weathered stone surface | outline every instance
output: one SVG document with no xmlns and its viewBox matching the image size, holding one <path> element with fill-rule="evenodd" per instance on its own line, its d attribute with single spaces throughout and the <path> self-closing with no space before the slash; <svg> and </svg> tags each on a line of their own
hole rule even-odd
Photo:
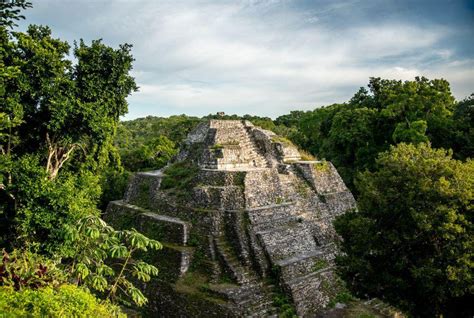
<svg viewBox="0 0 474 318">
<path fill-rule="evenodd" d="M 123 201 L 110 202 L 106 215 L 108 221 L 120 228 L 134 227 L 148 235 L 163 242 L 166 248 L 147 258 L 161 270 L 160 276 L 145 286 L 145 293 L 150 298 L 149 315 L 155 317 L 271 317 L 278 314 L 278 308 L 273 303 L 274 293 L 286 292 L 299 317 L 313 317 L 324 308 L 336 292 L 332 270 L 336 249 L 334 242 L 337 238 L 332 222 L 336 216 L 356 207 L 354 198 L 330 162 L 302 161 L 297 149 L 288 141 L 245 121 L 211 120 L 200 125 L 190 133 L 176 161 L 187 162 L 199 168 L 187 188 L 159 188 L 167 170 L 137 174 L 131 181 Z"/>
</svg>

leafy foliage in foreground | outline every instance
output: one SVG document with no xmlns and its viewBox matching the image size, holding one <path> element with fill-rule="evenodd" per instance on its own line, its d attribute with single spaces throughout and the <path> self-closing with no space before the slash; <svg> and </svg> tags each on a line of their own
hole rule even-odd
<svg viewBox="0 0 474 318">
<path fill-rule="evenodd" d="M 337 260 L 341 276 L 358 295 L 378 297 L 406 311 L 414 316 L 434 316 L 441 315 L 455 317 L 472 315 L 472 306 L 474 271 L 472 252 L 474 248 L 474 223 L 473 214 L 474 192 L 474 162 L 470 160 L 464 163 L 451 158 L 452 152 L 432 149 L 429 144 L 409 145 L 402 143 L 379 156 L 376 162 L 376 171 L 362 174 L 357 184 L 360 194 L 358 202 L 360 211 L 345 214 L 337 218 L 335 225 L 337 231 L 342 237 L 342 254 Z"/>
<path fill-rule="evenodd" d="M 126 317 L 126 315 L 120 312 L 119 308 L 108 303 L 99 302 L 95 296 L 90 293 L 87 289 L 73 285 L 67 284 L 56 287 L 47 286 L 37 289 L 24 289 L 20 291 L 16 291 L 9 287 L 0 287 L 0 314 L 5 314 L 9 317 L 105 317 Z"/>
<path fill-rule="evenodd" d="M 14 250 L 12 253 L 8 253 L 3 249 L 0 265 L 0 286 L 10 287 L 17 291 L 27 288 L 35 289 L 47 286 L 53 286 L 55 287 L 66 281 L 64 273 L 57 267 L 58 260 L 52 260 L 40 255 L 27 251 Z"/>
<path fill-rule="evenodd" d="M 77 225 L 67 227 L 68 239 L 74 243 L 75 249 L 73 262 L 66 266 L 66 272 L 70 274 L 78 284 L 83 284 L 93 289 L 106 294 L 107 299 L 114 302 L 118 299 L 121 303 L 130 304 L 129 299 L 139 306 L 146 304 L 147 299 L 142 293 L 132 282 L 132 278 L 142 282 L 148 282 L 152 276 L 158 275 L 158 269 L 152 265 L 134 258 L 135 252 L 161 249 L 162 245 L 158 241 L 150 239 L 135 230 L 118 231 L 109 226 L 101 218 L 90 216 L 80 220 Z"/>
<path fill-rule="evenodd" d="M 136 258 L 136 254 L 140 251 L 158 250 L 163 247 L 158 241 L 149 239 L 135 230 L 118 231 L 107 225 L 103 220 L 96 216 L 87 216 L 71 226 L 66 226 L 67 239 L 74 247 L 70 258 L 62 259 L 58 256 L 54 259 L 45 257 L 29 250 L 15 250 L 10 254 L 4 251 L 0 264 L 0 286 L 10 287 L 17 291 L 42 288 L 49 286 L 55 288 L 65 283 L 74 284 L 87 287 L 103 295 L 107 301 L 129 305 L 133 304 L 140 306 L 146 304 L 147 299 L 132 281 L 147 282 L 159 273 L 157 268 Z"/>
<path fill-rule="evenodd" d="M 100 301 L 85 288 L 71 283 L 69 276 L 58 259 L 50 259 L 28 250 L 15 250 L 10 253 L 3 250 L 0 266 L 0 315 L 6 315 L 10 317 L 40 316 L 57 317 L 90 317 L 90 315 L 98 315 L 102 317 L 124 317 L 119 308 L 106 301 Z"/>
</svg>

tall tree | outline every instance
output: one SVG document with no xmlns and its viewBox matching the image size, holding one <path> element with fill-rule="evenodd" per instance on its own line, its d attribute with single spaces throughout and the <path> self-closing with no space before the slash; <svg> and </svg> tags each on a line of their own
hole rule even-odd
<svg viewBox="0 0 474 318">
<path fill-rule="evenodd" d="M 26 32 L 12 32 L 9 28 L 19 13 L 18 9 L 29 6 L 23 1 L 13 1 L 6 14 L 2 13 L 0 31 L 0 61 L 2 68 L 0 75 L 0 217 L 3 228 L 2 235 L 9 234 L 36 242 L 41 242 L 42 247 L 50 252 L 62 247 L 61 232 L 65 225 L 85 215 L 98 214 L 97 204 L 101 190 L 99 180 L 108 163 L 117 153 L 113 145 L 113 140 L 119 121 L 119 117 L 127 112 L 127 96 L 138 88 L 130 75 L 133 59 L 130 45 L 125 44 L 116 49 L 104 45 L 100 40 L 94 41 L 89 45 L 82 41 L 75 45 L 73 52 L 76 64 L 69 59 L 70 47 L 67 42 L 54 38 L 49 27 L 30 25 Z"/>
<path fill-rule="evenodd" d="M 434 317 L 442 314 L 447 317 L 471 317 L 474 312 L 472 306 L 474 294 L 474 261 L 472 252 L 474 248 L 474 162 L 469 159 L 466 163 L 452 159 L 450 151 L 432 149 L 429 144 L 421 143 L 417 145 L 402 143 L 377 157 L 375 172 L 364 172 L 357 184 L 359 192 L 359 211 L 345 214 L 336 219 L 335 228 L 342 238 L 342 253 L 337 259 L 338 271 L 355 293 L 363 297 L 368 295 L 378 297 L 406 311 L 416 317 Z"/>
</svg>

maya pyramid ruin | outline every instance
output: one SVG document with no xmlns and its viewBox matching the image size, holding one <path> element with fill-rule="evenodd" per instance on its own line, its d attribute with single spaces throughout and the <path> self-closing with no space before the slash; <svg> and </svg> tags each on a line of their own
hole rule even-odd
<svg viewBox="0 0 474 318">
<path fill-rule="evenodd" d="M 313 317 L 320 313 L 339 289 L 333 273 L 337 237 L 331 222 L 335 217 L 355 207 L 355 201 L 330 161 L 302 161 L 297 148 L 288 141 L 271 132 L 254 126 L 249 121 L 231 120 L 210 120 L 201 124 L 189 134 L 177 158 L 159 171 L 137 173 L 130 182 L 123 200 L 110 202 L 105 218 L 116 228 L 134 228 L 164 244 L 164 249 L 146 255 L 146 260 L 159 268 L 159 275 L 143 287 L 149 300 L 146 313 L 151 317 L 275 317 L 292 307 L 300 317 Z"/>
</svg>

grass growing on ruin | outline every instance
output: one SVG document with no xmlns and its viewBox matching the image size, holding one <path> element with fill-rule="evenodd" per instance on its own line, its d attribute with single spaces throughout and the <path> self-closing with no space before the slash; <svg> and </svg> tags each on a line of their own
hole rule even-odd
<svg viewBox="0 0 474 318">
<path fill-rule="evenodd" d="M 192 188 L 192 184 L 199 171 L 199 168 L 191 163 L 183 161 L 177 162 L 171 165 L 164 170 L 164 176 L 161 183 L 161 189 L 175 189 L 179 191 L 184 191 L 188 190 Z"/>
<path fill-rule="evenodd" d="M 311 193 L 311 186 L 304 178 L 304 181 L 298 180 L 295 184 L 294 186 L 297 193 L 302 197 L 308 199 Z"/>
<path fill-rule="evenodd" d="M 185 293 L 193 294 L 197 294 L 201 293 L 203 287 L 206 287 L 208 284 L 208 278 L 204 275 L 200 273 L 196 272 L 188 272 L 177 281 L 175 287 L 177 291 Z"/>
<path fill-rule="evenodd" d="M 234 139 L 235 140 L 230 140 L 226 142 L 225 143 L 226 147 L 227 145 L 232 146 L 236 146 L 240 144 L 240 142 L 239 141 Z"/>
<path fill-rule="evenodd" d="M 306 161 L 315 161 L 316 159 L 316 157 L 312 155 L 312 154 L 307 151 L 303 150 L 299 150 L 300 156 L 301 156 L 301 160 Z"/>
<path fill-rule="evenodd" d="M 318 162 L 313 164 L 314 167 L 316 171 L 325 172 L 330 170 L 330 166 L 328 161 L 324 160 Z"/>
<path fill-rule="evenodd" d="M 217 143 L 210 147 L 211 150 L 217 150 L 222 149 L 225 147 L 221 144 Z"/>
<path fill-rule="evenodd" d="M 293 143 L 288 139 L 284 137 L 280 136 L 272 136 L 271 138 L 272 142 L 277 143 L 281 143 L 285 145 L 293 145 Z"/>
<path fill-rule="evenodd" d="M 235 174 L 233 178 L 233 184 L 242 188 L 244 188 L 245 184 L 245 180 L 246 174 L 245 172 L 239 172 Z"/>
<path fill-rule="evenodd" d="M 278 318 L 298 318 L 296 311 L 290 298 L 286 294 L 281 287 L 279 283 L 278 277 L 280 276 L 280 267 L 276 266 L 272 266 L 270 273 L 270 276 L 266 278 L 268 280 L 267 284 L 274 286 L 272 289 L 274 295 L 272 299 L 274 306 L 278 308 L 278 313 L 279 311 Z"/>
</svg>

